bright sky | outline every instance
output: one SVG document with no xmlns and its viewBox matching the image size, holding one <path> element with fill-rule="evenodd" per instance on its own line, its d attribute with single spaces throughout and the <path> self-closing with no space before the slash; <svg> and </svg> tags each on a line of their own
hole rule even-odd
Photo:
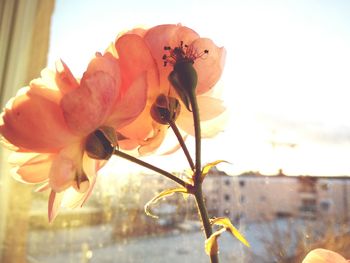
<svg viewBox="0 0 350 263">
<path fill-rule="evenodd" d="M 225 70 L 220 83 L 224 100 L 230 114 L 228 125 L 220 136 L 204 143 L 204 162 L 224 159 L 231 162 L 232 166 L 222 167 L 235 174 L 249 170 L 258 170 L 263 173 L 274 174 L 280 167 L 288 174 L 335 175 L 350 175 L 350 35 L 350 1 L 324 1 L 320 0 L 298 1 L 223 0 L 219 1 L 199 0 L 156 1 L 74 0 L 56 0 L 56 8 L 53 20 L 49 59 L 49 66 L 53 67 L 55 59 L 62 58 L 72 69 L 76 77 L 81 75 L 90 59 L 96 51 L 103 51 L 108 44 L 113 41 L 119 32 L 140 25 L 152 26 L 167 23 L 180 23 L 194 29 L 202 36 L 211 38 L 220 46 L 225 46 L 227 53 Z M 174 156 L 160 162 L 164 165 L 178 165 L 183 158 L 180 152 Z M 120 164 L 117 168 L 129 170 L 130 166 Z"/>
</svg>

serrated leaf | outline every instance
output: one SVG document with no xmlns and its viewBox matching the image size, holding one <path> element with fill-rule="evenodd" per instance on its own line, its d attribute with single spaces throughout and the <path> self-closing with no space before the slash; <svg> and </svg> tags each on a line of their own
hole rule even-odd
<svg viewBox="0 0 350 263">
<path fill-rule="evenodd" d="M 206 176 L 212 168 L 218 164 L 223 162 L 228 163 L 227 161 L 223 160 L 219 160 L 206 164 L 202 169 L 201 178 L 202 182 Z"/>
<path fill-rule="evenodd" d="M 164 197 L 171 195 L 175 193 L 184 193 L 182 194 L 188 193 L 187 189 L 185 188 L 175 188 L 171 189 L 167 189 L 163 191 L 154 197 L 149 201 L 145 204 L 144 209 L 146 214 L 151 217 L 156 218 L 158 218 L 158 216 L 154 215 L 149 211 L 150 205 L 154 204 Z"/>
<path fill-rule="evenodd" d="M 249 243 L 244 237 L 232 224 L 229 218 L 219 217 L 220 218 L 211 219 L 211 224 L 212 224 L 224 227 L 224 228 L 234 236 L 245 245 L 250 248 L 250 244 Z"/>
<path fill-rule="evenodd" d="M 220 235 L 227 229 L 223 228 L 215 232 L 207 239 L 206 238 L 205 245 L 205 251 L 209 256 L 214 255 L 218 253 L 218 245 L 217 240 Z"/>
</svg>

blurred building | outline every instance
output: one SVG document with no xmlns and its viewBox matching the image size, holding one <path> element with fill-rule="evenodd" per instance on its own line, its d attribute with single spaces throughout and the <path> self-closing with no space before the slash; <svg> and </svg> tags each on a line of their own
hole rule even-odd
<svg viewBox="0 0 350 263">
<path fill-rule="evenodd" d="M 350 219 L 350 177 L 285 176 L 281 170 L 276 176 L 268 176 L 255 172 L 249 172 L 236 176 L 229 176 L 224 172 L 213 168 L 203 184 L 203 189 L 208 210 L 210 217 L 216 217 L 223 216 L 228 217 L 236 223 L 242 220 L 246 222 L 252 222 L 272 220 L 277 218 L 290 217 L 314 220 L 318 218 L 340 220 L 346 221 Z M 160 201 L 152 207 L 153 211 L 162 218 L 170 223 L 180 222 L 183 218 L 196 217 L 196 206 L 192 197 L 185 200 L 182 194 L 176 194 Z M 173 182 L 158 175 L 142 175 L 137 201 L 133 204 L 142 209 L 144 204 L 162 190 L 177 187 Z"/>
<path fill-rule="evenodd" d="M 254 221 L 262 221 L 285 217 L 292 217 L 308 219 L 314 219 L 318 218 L 340 220 L 350 220 L 350 177 L 326 177 L 304 176 L 286 176 L 281 172 L 275 176 L 266 176 L 259 173 L 251 172 L 245 173 L 239 176 L 230 176 L 218 170 L 214 170 L 207 178 L 204 186 L 204 190 L 209 211 L 212 216 L 226 216 L 235 221 L 243 220 L 251 222 Z"/>
</svg>

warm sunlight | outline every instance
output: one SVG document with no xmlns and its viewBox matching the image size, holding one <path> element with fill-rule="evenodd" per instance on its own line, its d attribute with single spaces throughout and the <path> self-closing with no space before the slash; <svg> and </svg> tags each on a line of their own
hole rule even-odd
<svg viewBox="0 0 350 263">
<path fill-rule="evenodd" d="M 65 262 L 98 263 L 110 262 L 133 263 L 196 262 L 200 263 L 265 262 L 350 262 L 350 121 L 349 117 L 350 59 L 350 1 L 200 0 L 127 0 L 65 0 L 25 1 L 1 0 L 0 9 L 0 127 L 0 262 L 59 263 Z"/>
<path fill-rule="evenodd" d="M 52 68 L 56 59 L 61 57 L 72 69 L 76 75 L 81 74 L 87 61 L 94 55 L 95 50 L 103 51 L 119 31 L 132 28 L 135 24 L 150 26 L 161 23 L 179 23 L 195 28 L 203 36 L 210 36 L 218 45 L 225 46 L 227 53 L 225 70 L 220 84 L 223 88 L 220 95 L 230 113 L 226 128 L 219 137 L 205 143 L 204 159 L 209 161 L 215 159 L 226 159 L 234 165 L 223 168 L 236 174 L 248 170 L 258 170 L 263 173 L 274 174 L 281 168 L 286 174 L 339 175 L 350 175 L 350 164 L 346 157 L 350 155 L 348 112 L 350 112 L 348 100 L 350 61 L 350 21 L 346 11 L 349 3 L 341 1 L 322 5 L 315 1 L 299 3 L 278 3 L 255 1 L 220 1 L 214 6 L 210 1 L 178 1 L 168 9 L 168 2 L 153 1 L 147 2 L 139 1 L 135 9 L 135 3 L 108 1 L 94 5 L 91 1 L 63 1 L 57 1 L 53 22 L 49 59 L 49 64 Z M 182 169 L 187 166 L 180 154 L 174 169 Z M 169 10 L 159 14 L 158 10 Z"/>
</svg>

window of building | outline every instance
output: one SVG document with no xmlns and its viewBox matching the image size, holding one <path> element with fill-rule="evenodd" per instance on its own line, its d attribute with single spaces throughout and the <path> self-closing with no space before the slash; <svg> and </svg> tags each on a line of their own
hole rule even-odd
<svg viewBox="0 0 350 263">
<path fill-rule="evenodd" d="M 331 206 L 330 202 L 327 200 L 322 201 L 320 202 L 320 206 L 322 210 L 322 211 L 326 212 L 330 210 L 330 206 Z"/>
<path fill-rule="evenodd" d="M 245 201 L 245 197 L 246 196 L 242 195 L 240 197 L 240 203 L 244 203 Z"/>
<path fill-rule="evenodd" d="M 244 187 L 245 185 L 245 181 L 241 180 L 239 182 L 240 187 Z"/>
<path fill-rule="evenodd" d="M 315 206 L 316 204 L 316 199 L 312 198 L 306 198 L 302 199 L 302 204 L 305 206 Z"/>
<path fill-rule="evenodd" d="M 321 189 L 324 191 L 328 191 L 329 187 L 329 184 L 328 183 L 324 183 L 321 185 Z"/>
</svg>

